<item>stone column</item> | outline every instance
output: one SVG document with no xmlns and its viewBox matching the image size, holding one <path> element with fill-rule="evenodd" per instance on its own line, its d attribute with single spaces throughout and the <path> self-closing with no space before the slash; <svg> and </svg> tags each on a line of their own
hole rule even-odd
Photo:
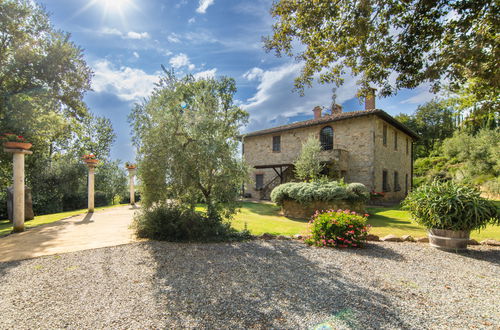
<svg viewBox="0 0 500 330">
<path fill-rule="evenodd" d="M 24 159 L 25 155 L 32 154 L 32 151 L 27 150 L 23 149 L 11 149 L 5 148 L 4 151 L 9 153 L 13 153 L 13 228 L 14 232 L 20 232 L 24 231 L 25 211 L 25 186 Z"/>
<path fill-rule="evenodd" d="M 135 188 L 134 184 L 135 184 L 134 180 L 136 172 L 136 169 L 134 168 L 129 168 L 131 167 L 127 168 L 129 172 L 129 181 L 130 199 L 130 205 L 135 205 Z"/>
<path fill-rule="evenodd" d="M 95 164 L 90 164 L 88 163 L 87 165 L 89 169 L 88 180 L 88 212 L 90 213 L 94 212 L 94 180 Z"/>
</svg>

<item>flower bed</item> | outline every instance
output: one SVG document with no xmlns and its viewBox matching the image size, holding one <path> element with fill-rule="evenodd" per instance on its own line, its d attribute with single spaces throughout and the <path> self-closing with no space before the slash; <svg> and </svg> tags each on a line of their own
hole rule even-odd
<svg viewBox="0 0 500 330">
<path fill-rule="evenodd" d="M 369 197 L 369 192 L 363 184 L 357 183 L 343 184 L 345 183 L 335 181 L 325 182 L 293 182 L 280 185 L 275 188 L 271 194 L 271 199 L 281 206 L 283 214 L 288 217 L 309 219 L 317 210 L 342 209 L 349 209 L 361 213 L 365 213 L 365 204 Z"/>
<path fill-rule="evenodd" d="M 311 235 L 304 241 L 310 245 L 325 247 L 362 247 L 366 239 L 369 227 L 366 223 L 368 214 L 363 215 L 353 211 L 339 209 L 337 210 L 331 210 L 324 212 L 316 212 L 309 223 L 311 228 Z"/>
<path fill-rule="evenodd" d="M 0 137 L 0 141 L 2 141 L 3 145 L 5 148 L 14 149 L 22 149 L 27 150 L 31 148 L 32 144 L 26 141 L 26 139 L 22 136 L 17 135 L 12 133 L 5 133 L 1 136 Z"/>
</svg>

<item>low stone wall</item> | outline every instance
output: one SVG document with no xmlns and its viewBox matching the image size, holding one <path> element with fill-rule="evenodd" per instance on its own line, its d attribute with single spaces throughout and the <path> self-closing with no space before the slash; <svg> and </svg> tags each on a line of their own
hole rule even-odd
<svg viewBox="0 0 500 330">
<path fill-rule="evenodd" d="M 364 214 L 365 212 L 365 202 L 354 202 L 342 200 L 326 202 L 321 201 L 317 201 L 309 203 L 305 205 L 297 202 L 293 200 L 284 200 L 281 210 L 283 215 L 288 217 L 295 218 L 308 219 L 318 210 L 343 209 L 349 209 L 349 210 Z"/>
</svg>

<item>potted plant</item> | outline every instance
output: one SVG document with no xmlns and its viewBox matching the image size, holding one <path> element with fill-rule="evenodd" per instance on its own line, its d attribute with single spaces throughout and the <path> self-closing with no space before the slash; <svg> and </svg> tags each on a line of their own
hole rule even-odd
<svg viewBox="0 0 500 330">
<path fill-rule="evenodd" d="M 384 198 L 385 194 L 384 192 L 377 192 L 373 190 L 370 193 L 370 199 L 373 200 L 378 200 Z"/>
<path fill-rule="evenodd" d="M 82 157 L 83 161 L 88 165 L 94 165 L 98 163 L 99 162 L 95 155 L 93 154 L 87 154 L 83 156 Z"/>
<path fill-rule="evenodd" d="M 415 222 L 428 228 L 429 242 L 431 246 L 438 248 L 452 250 L 466 249 L 469 239 L 470 231 L 485 228 L 487 224 L 500 224 L 499 210 L 494 203 L 480 196 L 480 191 L 473 187 L 459 184 L 450 181 L 446 182 L 435 181 L 429 184 L 421 186 L 409 194 L 403 203 L 403 208 L 409 210 Z"/>
<path fill-rule="evenodd" d="M 26 141 L 26 140 L 23 136 L 19 136 L 15 134 L 11 133 L 4 133 L 0 138 L 0 139 L 3 143 L 3 147 L 10 149 L 18 149 L 29 150 L 32 146 L 32 144 Z"/>
<path fill-rule="evenodd" d="M 130 163 L 131 162 L 126 162 L 125 165 L 126 168 L 129 169 L 135 169 L 137 167 L 136 164 Z"/>
</svg>

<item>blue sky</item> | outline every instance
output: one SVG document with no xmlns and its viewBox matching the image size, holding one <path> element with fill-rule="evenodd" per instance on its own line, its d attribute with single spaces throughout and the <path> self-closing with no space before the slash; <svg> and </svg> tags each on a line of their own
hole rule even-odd
<svg viewBox="0 0 500 330">
<path fill-rule="evenodd" d="M 110 118 L 117 134 L 117 140 L 112 149 L 112 157 L 126 161 L 133 161 L 135 153 L 130 141 L 130 128 L 126 118 L 134 103 L 140 101 L 150 93 L 163 65 L 174 68 L 180 74 L 191 73 L 198 76 L 231 76 L 236 80 L 238 91 L 236 95 L 237 102 L 250 113 L 250 123 L 244 130 L 249 131 L 311 118 L 314 105 L 327 106 L 331 105 L 331 85 L 315 85 L 302 97 L 292 91 L 293 81 L 300 69 L 300 64 L 289 58 L 278 58 L 262 49 L 261 37 L 271 34 L 273 19 L 268 13 L 273 0 L 38 0 L 49 11 L 54 27 L 72 33 L 72 41 L 84 49 L 85 58 L 95 73 L 92 84 L 93 90 L 85 95 L 85 99 L 91 111 L 98 115 Z M 393 115 L 414 112 L 417 106 L 433 98 L 425 85 L 416 89 L 400 91 L 396 96 L 377 100 L 377 107 Z M 364 106 L 355 98 L 356 90 L 355 78 L 346 76 L 344 85 L 337 90 L 337 103 L 341 104 L 345 111 L 361 110 Z"/>
</svg>

